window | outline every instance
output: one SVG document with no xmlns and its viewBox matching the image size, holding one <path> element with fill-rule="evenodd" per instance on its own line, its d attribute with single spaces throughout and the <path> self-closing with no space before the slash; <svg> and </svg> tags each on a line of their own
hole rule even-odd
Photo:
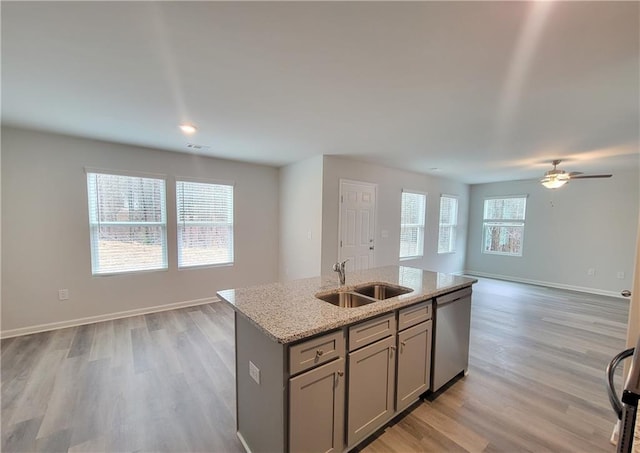
<svg viewBox="0 0 640 453">
<path fill-rule="evenodd" d="M 483 239 L 483 253 L 507 255 L 512 256 L 522 256 L 523 237 L 525 222 L 526 200 L 526 196 L 485 199 L 484 204 Z"/>
<path fill-rule="evenodd" d="M 426 206 L 426 195 L 422 194 L 403 191 L 402 195 L 401 210 L 400 258 L 408 258 L 419 257 L 423 255 L 424 245 L 424 233 Z"/>
<path fill-rule="evenodd" d="M 176 190 L 178 234 L 178 268 L 234 263 L 233 225 L 233 185 L 183 181 L 176 181 Z"/>
<path fill-rule="evenodd" d="M 458 200 L 456 197 L 447 195 L 442 195 L 440 199 L 439 237 L 438 240 L 438 253 L 450 253 L 455 252 L 457 222 L 458 204 Z"/>
<path fill-rule="evenodd" d="M 98 275 L 137 271 L 167 269 L 166 224 L 165 180 L 151 177 L 143 177 L 87 172 L 92 269 L 93 275 Z"/>
</svg>

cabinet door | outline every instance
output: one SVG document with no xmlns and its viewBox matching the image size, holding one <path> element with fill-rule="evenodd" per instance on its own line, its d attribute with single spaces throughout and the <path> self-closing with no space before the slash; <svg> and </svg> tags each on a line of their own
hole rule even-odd
<svg viewBox="0 0 640 453">
<path fill-rule="evenodd" d="M 418 399 L 420 395 L 429 388 L 430 380 L 432 321 L 430 320 L 398 333 L 398 361 L 396 407 L 396 411 L 402 411 Z"/>
<path fill-rule="evenodd" d="M 289 380 L 289 452 L 310 452 L 314 453 L 323 452 L 342 452 L 344 445 L 344 404 L 345 392 L 344 359 L 340 358 L 325 365 L 313 369 Z"/>
<path fill-rule="evenodd" d="M 396 339 L 394 335 L 348 354 L 349 373 L 348 394 L 348 418 L 347 439 L 349 447 L 353 446 L 387 422 L 394 414 L 395 366 L 395 343 Z"/>
</svg>

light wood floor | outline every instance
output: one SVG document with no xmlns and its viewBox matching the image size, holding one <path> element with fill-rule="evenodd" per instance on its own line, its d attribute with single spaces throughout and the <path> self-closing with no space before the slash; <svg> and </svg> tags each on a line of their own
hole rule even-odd
<svg viewBox="0 0 640 453">
<path fill-rule="evenodd" d="M 2 451 L 88 451 L 243 452 L 235 435 L 233 321 L 232 310 L 221 303 L 201 306 L 2 340 Z M 474 288 L 469 376 L 460 379 L 433 400 L 421 402 L 362 449 L 363 452 L 524 451 L 614 452 L 608 441 L 615 418 L 606 398 L 604 370 L 610 358 L 624 348 L 628 303 L 623 300 L 483 279 Z"/>
</svg>

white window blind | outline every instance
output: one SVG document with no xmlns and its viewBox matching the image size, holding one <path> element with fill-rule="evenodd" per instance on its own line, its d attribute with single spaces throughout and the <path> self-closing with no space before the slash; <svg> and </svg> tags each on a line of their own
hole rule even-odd
<svg viewBox="0 0 640 453">
<path fill-rule="evenodd" d="M 403 191 L 402 195 L 401 208 L 400 258 L 406 258 L 419 257 L 423 255 L 424 245 L 424 233 L 426 206 L 426 195 L 424 194 Z"/>
<path fill-rule="evenodd" d="M 458 207 L 458 199 L 452 196 L 442 195 L 440 199 L 439 237 L 438 240 L 438 253 L 450 253 L 455 252 Z"/>
<path fill-rule="evenodd" d="M 184 267 L 201 266 L 233 263 L 234 259 L 233 202 L 233 185 L 181 181 L 177 181 L 176 186 L 178 234 L 178 267 Z"/>
<path fill-rule="evenodd" d="M 483 235 L 483 253 L 507 255 L 512 256 L 522 256 L 523 239 L 525 223 L 526 201 L 526 196 L 516 196 L 514 197 L 496 198 L 484 199 L 484 206 Z"/>
<path fill-rule="evenodd" d="M 167 269 L 166 226 L 165 179 L 87 172 L 92 269 L 94 275 L 163 269 Z"/>
</svg>

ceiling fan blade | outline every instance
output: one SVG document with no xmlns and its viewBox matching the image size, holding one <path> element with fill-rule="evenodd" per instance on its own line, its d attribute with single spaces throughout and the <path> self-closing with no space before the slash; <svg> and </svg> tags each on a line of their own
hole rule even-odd
<svg viewBox="0 0 640 453">
<path fill-rule="evenodd" d="M 612 177 L 612 174 L 603 174 L 599 175 L 588 175 L 576 176 L 572 176 L 571 179 L 583 179 L 602 178 L 608 178 Z"/>
<path fill-rule="evenodd" d="M 584 173 L 582 172 L 570 172 L 569 175 L 570 177 L 574 177 L 578 175 L 582 175 Z"/>
</svg>

